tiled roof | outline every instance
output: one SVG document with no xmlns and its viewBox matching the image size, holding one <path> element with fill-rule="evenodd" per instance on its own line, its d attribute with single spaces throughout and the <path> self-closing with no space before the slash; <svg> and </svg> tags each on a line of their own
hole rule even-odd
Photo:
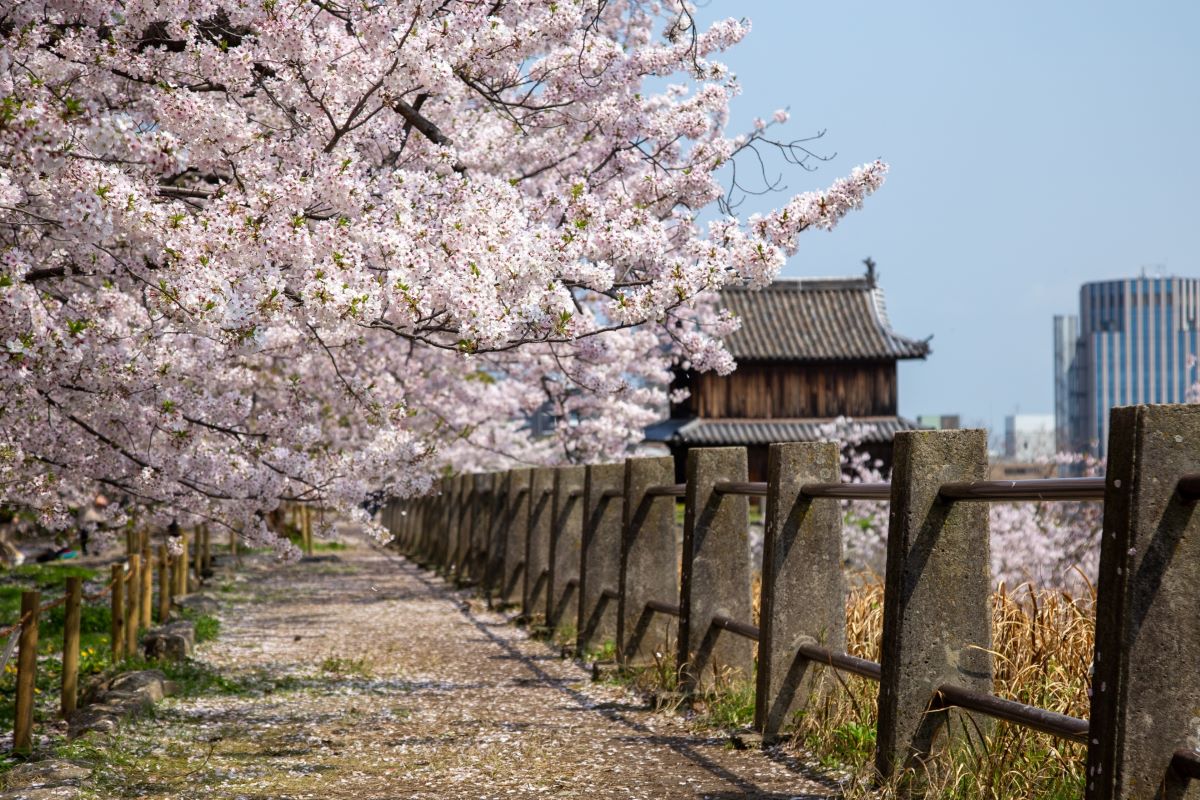
<svg viewBox="0 0 1200 800">
<path fill-rule="evenodd" d="M 778 280 L 764 289 L 729 288 L 722 291 L 722 305 L 741 318 L 742 327 L 725 339 L 727 346 L 736 359 L 807 361 L 858 359 L 900 359 L 923 358 L 930 352 L 928 341 L 909 339 L 892 330 L 887 315 L 882 291 L 870 278 L 822 278 L 799 280 Z"/>
<path fill-rule="evenodd" d="M 693 445 L 741 445 L 804 441 L 818 441 L 831 438 L 826 428 L 835 420 L 822 418 L 757 420 L 751 419 L 726 419 L 710 420 L 694 418 L 689 420 L 668 420 L 649 426 L 645 431 L 646 441 L 681 442 Z M 850 426 L 865 426 L 863 441 L 871 443 L 891 442 L 896 432 L 917 429 L 916 423 L 901 417 L 885 416 L 881 417 L 858 417 L 847 421 Z"/>
</svg>

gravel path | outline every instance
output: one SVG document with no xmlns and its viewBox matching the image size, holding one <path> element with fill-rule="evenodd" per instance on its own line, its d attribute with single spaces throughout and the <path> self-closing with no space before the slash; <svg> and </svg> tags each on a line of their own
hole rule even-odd
<svg viewBox="0 0 1200 800">
<path fill-rule="evenodd" d="M 130 726 L 108 750 L 122 753 L 98 776 L 97 797 L 282 799 L 286 798 L 508 798 L 512 797 L 733 798 L 827 798 L 837 793 L 781 753 L 734 750 L 725 737 L 697 734 L 682 717 L 650 711 L 622 687 L 592 683 L 586 671 L 461 592 L 398 557 L 362 545 L 324 560 L 285 566 L 257 560 L 224 584 L 221 638 L 200 648 L 198 657 L 232 681 L 191 698 L 163 702 L 153 719 Z"/>
</svg>

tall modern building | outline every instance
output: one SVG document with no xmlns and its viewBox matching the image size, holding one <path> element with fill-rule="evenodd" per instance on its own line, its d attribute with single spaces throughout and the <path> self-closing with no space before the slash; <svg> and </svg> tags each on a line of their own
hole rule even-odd
<svg viewBox="0 0 1200 800">
<path fill-rule="evenodd" d="M 1197 353 L 1200 330 L 1200 278 L 1144 277 L 1088 283 L 1081 286 L 1079 316 L 1055 317 L 1055 408 L 1059 442 L 1068 449 L 1104 456 L 1108 437 L 1109 410 L 1115 406 L 1146 403 L 1183 403 L 1190 380 L 1188 357 Z"/>
<path fill-rule="evenodd" d="M 1075 449 L 1070 436 L 1070 388 L 1069 381 L 1070 371 L 1074 361 L 1078 336 L 1078 317 L 1074 315 L 1054 315 L 1054 395 L 1055 443 L 1057 452 L 1069 452 Z"/>
</svg>

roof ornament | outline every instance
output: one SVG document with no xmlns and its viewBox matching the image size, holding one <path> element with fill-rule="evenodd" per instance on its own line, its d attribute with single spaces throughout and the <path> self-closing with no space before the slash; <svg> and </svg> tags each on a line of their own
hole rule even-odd
<svg viewBox="0 0 1200 800">
<path fill-rule="evenodd" d="M 866 280 L 869 288 L 874 289 L 877 285 L 877 281 L 876 262 L 869 256 L 862 261 L 866 267 Z"/>
</svg>

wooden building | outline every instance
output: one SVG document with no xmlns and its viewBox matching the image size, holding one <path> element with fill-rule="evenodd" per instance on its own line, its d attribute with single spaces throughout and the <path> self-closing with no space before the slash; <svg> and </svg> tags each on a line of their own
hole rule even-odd
<svg viewBox="0 0 1200 800">
<path fill-rule="evenodd" d="M 893 433 L 917 427 L 897 414 L 897 362 L 902 359 L 924 359 L 930 352 L 928 341 L 909 339 L 893 331 L 887 317 L 882 290 L 876 284 L 871 263 L 866 277 L 779 280 L 763 290 L 729 289 L 722 292 L 722 304 L 740 317 L 743 326 L 725 341 L 739 366 L 731 375 L 678 371 L 671 387 L 690 389 L 689 398 L 670 407 L 670 418 L 647 428 L 647 441 L 661 442 L 670 449 L 681 477 L 689 447 L 745 445 L 749 450 L 751 480 L 766 480 L 768 443 L 818 440 L 827 436 L 822 430 L 840 416 L 871 427 L 863 447 L 890 465 Z"/>
</svg>

